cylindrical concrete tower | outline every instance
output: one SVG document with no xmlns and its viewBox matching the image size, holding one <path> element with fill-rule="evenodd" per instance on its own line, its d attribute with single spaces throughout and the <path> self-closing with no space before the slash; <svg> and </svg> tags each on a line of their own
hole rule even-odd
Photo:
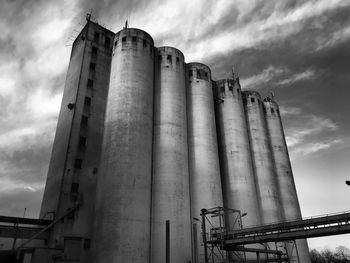
<svg viewBox="0 0 350 263">
<path fill-rule="evenodd" d="M 282 213 L 282 207 L 280 201 L 276 174 L 273 160 L 271 147 L 269 141 L 263 108 L 263 105 L 260 94 L 254 91 L 243 91 L 243 102 L 245 109 L 252 156 L 257 194 L 262 224 L 269 224 L 283 221 Z M 275 243 L 271 242 L 267 244 L 268 249 L 278 249 Z"/>
<path fill-rule="evenodd" d="M 286 142 L 280 115 L 278 104 L 270 99 L 265 99 L 263 103 L 265 108 L 265 115 L 273 157 L 275 164 L 277 179 L 283 211 L 283 216 L 285 221 L 292 220 L 297 220 L 302 218 L 299 204 L 293 176 Z M 306 263 L 311 262 L 310 259 L 308 246 L 306 240 L 298 240 L 296 241 L 298 253 L 296 253 L 296 249 L 293 247 L 293 243 L 287 246 L 291 262 L 297 262 L 297 254 L 299 254 L 300 262 Z"/>
<path fill-rule="evenodd" d="M 128 28 L 117 33 L 114 40 L 114 47 L 112 60 L 110 85 L 107 103 L 103 148 L 101 162 L 101 173 L 98 178 L 96 208 L 94 245 L 95 253 L 94 263 L 114 262 L 127 262 L 144 263 L 149 262 L 150 239 L 152 152 L 153 108 L 154 64 L 154 48 L 153 39 L 143 30 Z"/>
<path fill-rule="evenodd" d="M 244 227 L 260 225 L 261 224 L 255 183 L 249 141 L 247 131 L 247 127 L 240 86 L 238 80 L 226 79 L 217 81 L 217 93 L 218 95 L 217 116 L 219 135 L 219 140 L 221 163 L 224 203 L 226 207 L 241 210 L 242 213 L 247 213 L 247 215 L 241 219 Z"/>
<path fill-rule="evenodd" d="M 223 205 L 218 152 L 215 116 L 211 78 L 211 73 L 209 67 L 200 63 L 189 63 L 186 68 L 187 84 L 187 99 L 188 131 L 189 161 L 190 178 L 191 204 L 192 217 L 200 218 L 200 210 L 203 208 L 211 208 Z M 205 262 L 202 253 L 203 248 L 200 244 L 202 239 L 200 233 L 200 228 L 194 223 L 194 242 L 193 246 L 194 250 L 194 262 Z"/>
<path fill-rule="evenodd" d="M 254 177 L 253 167 L 250 149 L 245 113 L 242 100 L 241 90 L 238 77 L 237 79 L 224 79 L 216 82 L 217 105 L 216 105 L 218 128 L 218 139 L 219 143 L 221 171 L 223 190 L 224 205 L 228 208 L 240 210 L 242 214 L 247 214 L 242 218 L 242 222 L 243 227 L 255 226 L 261 224 L 259 208 Z M 228 219 L 230 229 L 240 227 L 239 221 Z M 246 259 L 251 260 L 257 259 L 255 253 L 246 253 Z M 251 245 L 250 247 L 263 248 L 259 245 Z"/>
<path fill-rule="evenodd" d="M 244 91 L 243 94 L 244 99 L 243 100 L 245 108 L 247 120 L 248 132 L 250 141 L 257 192 L 262 224 L 268 224 L 282 221 L 282 207 L 280 201 L 276 174 L 272 157 L 272 153 L 270 145 L 266 126 L 261 97 L 259 93 L 252 91 Z"/>
<path fill-rule="evenodd" d="M 151 255 L 151 263 L 162 263 L 166 262 L 167 252 L 166 254 L 167 241 L 170 249 L 168 250 L 170 262 L 187 262 L 191 261 L 191 227 L 189 182 L 188 157 L 187 130 L 186 96 L 185 77 L 185 66 L 183 54 L 177 49 L 170 47 L 159 47 L 157 57 L 155 79 L 154 117 L 153 162 L 152 197 L 152 219 L 151 238 L 152 242 Z M 169 228 L 167 231 L 166 224 L 169 219 Z"/>
</svg>

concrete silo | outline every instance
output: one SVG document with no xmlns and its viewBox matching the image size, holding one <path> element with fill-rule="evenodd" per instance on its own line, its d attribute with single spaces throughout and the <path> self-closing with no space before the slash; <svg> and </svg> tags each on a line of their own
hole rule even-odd
<svg viewBox="0 0 350 263">
<path fill-rule="evenodd" d="M 262 224 L 268 224 L 282 221 L 282 207 L 280 201 L 276 174 L 272 157 L 272 153 L 267 131 L 263 109 L 263 104 L 259 93 L 252 91 L 243 91 L 243 98 L 246 113 L 247 123 L 252 155 L 253 165 L 259 205 L 261 214 L 261 220 Z"/>
<path fill-rule="evenodd" d="M 203 208 L 211 208 L 223 205 L 218 152 L 215 116 L 211 77 L 211 72 L 208 66 L 200 63 L 189 63 L 186 68 L 187 90 L 187 108 L 188 130 L 189 162 L 192 217 L 200 218 L 200 210 Z M 202 248 L 200 244 L 201 239 L 199 226 L 193 220 L 194 242 L 193 246 L 194 250 L 194 262 L 203 262 Z"/>
<path fill-rule="evenodd" d="M 280 194 L 281 202 L 283 209 L 283 216 L 285 221 L 293 220 L 297 220 L 302 218 L 293 176 L 289 156 L 280 115 L 278 104 L 269 98 L 264 100 L 265 115 L 272 151 L 277 176 L 277 180 Z M 299 254 L 300 262 L 306 263 L 311 262 L 310 259 L 308 246 L 306 240 L 296 240 L 297 252 L 293 244 L 287 243 L 287 247 L 291 261 L 292 262 L 297 262 L 297 254 Z"/>
<path fill-rule="evenodd" d="M 218 96 L 217 107 L 217 116 L 219 136 L 220 156 L 222 176 L 224 203 L 226 207 L 241 210 L 242 213 L 248 213 L 242 219 L 244 227 L 259 225 L 261 222 L 260 217 L 251 156 L 249 141 L 247 131 L 247 127 L 240 86 L 238 80 L 227 79 L 217 81 L 217 92 Z"/>
<path fill-rule="evenodd" d="M 117 33 L 114 40 L 114 47 L 112 60 L 110 86 L 107 102 L 103 148 L 103 154 L 101 160 L 101 173 L 97 185 L 94 247 L 95 251 L 95 257 L 94 262 L 98 263 L 105 262 L 127 262 L 144 263 L 149 261 L 150 240 L 151 196 L 152 152 L 153 108 L 154 64 L 154 48 L 153 39 L 143 30 L 128 28 Z"/>
<path fill-rule="evenodd" d="M 242 100 L 241 90 L 238 78 L 236 79 L 224 79 L 216 82 L 216 91 L 217 97 L 216 113 L 218 125 L 218 137 L 220 153 L 220 162 L 221 166 L 224 204 L 225 207 L 240 210 L 242 214 L 246 214 L 242 219 L 241 225 L 244 227 L 255 226 L 261 224 L 258 202 L 254 177 L 253 167 L 250 149 L 245 113 Z M 239 228 L 239 221 L 229 222 L 229 228 Z M 256 259 L 256 255 L 251 253 L 246 253 L 247 259 L 252 260 Z M 250 247 L 263 248 L 259 245 L 251 245 Z"/>
<path fill-rule="evenodd" d="M 165 258 L 169 258 L 171 262 L 187 262 L 191 261 L 191 226 L 188 157 L 187 130 L 186 96 L 185 75 L 185 68 L 184 57 L 181 51 L 172 47 L 158 47 L 157 54 L 155 81 L 154 115 L 153 175 L 152 184 L 152 194 L 151 261 L 153 263 L 160 263 L 167 262 Z M 167 226 L 166 221 L 169 221 Z"/>
<path fill-rule="evenodd" d="M 245 109 L 247 121 L 248 131 L 250 142 L 257 194 L 262 224 L 269 224 L 283 221 L 282 212 L 282 208 L 279 196 L 278 186 L 276 174 L 273 160 L 271 147 L 269 141 L 262 102 L 260 94 L 254 91 L 243 91 L 243 102 Z M 275 243 L 273 242 L 266 244 L 269 249 L 278 249 Z"/>
</svg>

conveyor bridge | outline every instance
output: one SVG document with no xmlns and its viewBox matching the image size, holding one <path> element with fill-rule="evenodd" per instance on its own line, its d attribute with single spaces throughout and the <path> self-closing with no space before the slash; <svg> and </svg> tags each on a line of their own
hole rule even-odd
<svg viewBox="0 0 350 263">
<path fill-rule="evenodd" d="M 220 258 L 224 258 L 224 253 L 234 253 L 239 256 L 240 253 L 251 252 L 256 252 L 257 254 L 266 254 L 275 255 L 273 261 L 288 262 L 288 255 L 284 252 L 277 250 L 272 250 L 267 247 L 266 249 L 254 249 L 245 247 L 244 245 L 257 244 L 262 244 L 282 242 L 295 242 L 295 240 L 300 239 L 345 234 L 350 233 L 350 211 L 343 212 L 307 218 L 302 219 L 244 228 L 242 226 L 242 217 L 245 215 L 238 210 L 219 207 L 208 209 L 202 209 L 202 224 L 203 242 L 205 253 L 206 262 L 209 262 L 209 259 Z M 229 227 L 225 223 L 226 219 L 231 216 L 231 221 L 234 221 L 234 225 Z M 220 260 L 214 262 L 225 262 Z M 242 262 L 248 262 L 243 259 Z"/>
<path fill-rule="evenodd" d="M 304 219 L 285 222 L 254 227 L 239 229 L 227 232 L 223 235 L 217 235 L 207 242 L 214 243 L 220 243 L 224 241 L 226 247 L 241 245 L 258 243 L 275 242 L 299 239 L 318 237 L 345 234 L 350 233 L 350 211 L 317 217 L 313 217 Z"/>
</svg>

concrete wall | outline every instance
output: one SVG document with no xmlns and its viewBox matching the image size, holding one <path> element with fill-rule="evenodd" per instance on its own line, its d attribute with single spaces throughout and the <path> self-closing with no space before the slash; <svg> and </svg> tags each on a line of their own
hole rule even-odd
<svg viewBox="0 0 350 263">
<path fill-rule="evenodd" d="M 90 257 L 90 249 L 92 222 L 94 211 L 96 178 L 99 172 L 99 164 L 102 145 L 104 116 L 109 83 L 110 65 L 111 61 L 113 33 L 93 22 L 89 21 L 74 43 L 72 51 L 56 133 L 48 174 L 41 211 L 41 217 L 50 218 L 55 211 L 55 218 L 64 215 L 68 209 L 74 206 L 76 202 L 80 202 L 80 208 L 71 216 L 60 222 L 52 229 L 49 245 L 55 247 L 64 247 L 65 237 L 79 237 L 81 241 L 80 248 L 80 259 L 86 263 Z M 73 105 L 72 109 L 67 108 L 69 103 Z M 99 34 L 98 40 L 95 36 L 95 32 Z M 93 69 L 91 63 L 95 65 Z"/>
<path fill-rule="evenodd" d="M 211 74 L 209 67 L 200 63 L 189 63 L 186 70 L 187 84 L 187 98 L 188 130 L 189 160 L 190 177 L 191 205 L 192 217 L 200 218 L 200 210 L 203 208 L 211 208 L 219 206 L 223 206 L 218 152 L 216 128 L 213 95 L 212 91 Z M 203 249 L 200 245 L 202 239 L 200 235 L 200 225 L 193 221 L 194 226 L 197 230 L 197 237 L 195 238 L 198 242 L 193 245 L 198 253 L 195 257 L 194 261 L 203 262 Z"/>
<path fill-rule="evenodd" d="M 154 48 L 152 38 L 145 32 L 141 30 L 128 28 L 117 33 L 114 42 L 110 84 L 107 103 L 101 172 L 98 178 L 97 189 L 95 233 L 94 245 L 95 251 L 94 263 L 109 262 L 128 262 L 143 263 L 149 261 L 150 236 L 152 153 L 153 112 L 154 62 Z"/>
<path fill-rule="evenodd" d="M 273 158 L 274 159 L 278 185 L 283 211 L 283 216 L 285 221 L 293 220 L 297 220 L 302 218 L 298 199 L 291 167 L 289 156 L 279 110 L 278 104 L 270 99 L 265 99 L 264 102 L 266 123 L 268 130 L 270 142 L 272 148 Z M 311 262 L 310 259 L 308 246 L 306 240 L 297 240 L 296 243 L 300 261 L 304 263 Z M 297 254 L 295 248 L 293 248 L 293 244 L 287 243 L 287 248 L 290 256 L 291 262 L 297 262 Z"/>
<path fill-rule="evenodd" d="M 170 254 L 170 262 L 189 262 L 191 259 L 191 228 L 189 178 L 188 163 L 187 126 L 186 101 L 185 70 L 184 55 L 178 50 L 171 47 L 157 47 L 155 85 L 153 151 L 152 208 L 152 250 L 151 263 L 164 263 L 166 259 L 166 220 L 170 220 L 170 245 L 169 250 Z"/>
</svg>

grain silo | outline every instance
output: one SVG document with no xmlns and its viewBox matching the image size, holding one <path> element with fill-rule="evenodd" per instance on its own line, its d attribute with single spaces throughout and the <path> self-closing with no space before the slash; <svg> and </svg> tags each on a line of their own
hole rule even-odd
<svg viewBox="0 0 350 263">
<path fill-rule="evenodd" d="M 101 175 L 98 179 L 95 222 L 95 262 L 130 262 L 145 263 L 149 257 L 151 198 L 152 148 L 153 114 L 154 61 L 154 50 L 153 39 L 143 30 L 128 28 L 117 33 L 114 40 L 114 47 L 112 60 L 110 86 L 107 102 L 101 171 Z"/>
<path fill-rule="evenodd" d="M 211 72 L 208 66 L 200 63 L 189 63 L 186 70 L 187 82 L 187 99 L 188 133 L 189 159 L 191 199 L 191 205 L 192 217 L 197 219 L 200 218 L 200 210 L 203 208 L 211 208 L 219 206 L 223 206 L 218 152 L 216 128 L 211 76 Z M 197 223 L 194 221 L 194 251 L 195 262 L 203 262 L 202 247 L 200 247 L 201 240 L 200 231 Z"/>
<path fill-rule="evenodd" d="M 243 91 L 244 98 L 244 102 L 247 120 L 249 138 L 250 138 L 253 163 L 260 210 L 261 212 L 261 220 L 263 224 L 273 223 L 282 221 L 282 215 L 281 211 L 282 209 L 279 196 L 277 180 L 273 159 L 266 126 L 262 100 L 259 93 L 252 91 Z"/>
<path fill-rule="evenodd" d="M 252 226 L 260 224 L 260 217 L 256 192 L 252 162 L 245 114 L 243 106 L 241 90 L 238 79 L 225 79 L 217 81 L 217 92 L 218 96 L 217 115 L 221 163 L 224 200 L 224 205 L 227 207 L 237 209 L 246 214 L 242 219 L 244 227 Z"/>
<path fill-rule="evenodd" d="M 151 263 L 161 263 L 166 262 L 167 257 L 171 262 L 189 262 L 191 259 L 191 228 L 190 205 L 189 179 L 188 158 L 187 131 L 186 96 L 185 75 L 185 68 L 184 57 L 181 51 L 172 47 L 157 47 L 155 82 L 154 113 L 153 167 L 152 194 Z"/>
<path fill-rule="evenodd" d="M 287 147 L 279 110 L 278 104 L 274 101 L 268 98 L 263 101 L 265 109 L 265 114 L 269 137 L 277 176 L 277 180 L 280 193 L 281 202 L 283 209 L 283 217 L 284 221 L 297 220 L 302 218 L 293 176 Z M 310 259 L 308 246 L 306 240 L 300 239 L 295 241 L 296 243 L 296 249 L 293 243 L 287 242 L 287 248 L 291 262 L 298 262 L 297 258 L 299 253 L 300 262 L 306 263 L 311 262 Z"/>
</svg>

